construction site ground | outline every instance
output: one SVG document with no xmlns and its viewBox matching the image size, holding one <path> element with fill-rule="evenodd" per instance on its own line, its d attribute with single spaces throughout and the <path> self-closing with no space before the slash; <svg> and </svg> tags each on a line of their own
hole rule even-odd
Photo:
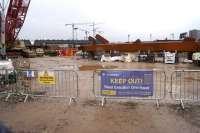
<svg viewBox="0 0 200 133">
<path fill-rule="evenodd" d="M 25 103 L 21 102 L 17 102 L 13 100 L 6 102 L 1 99 L 0 104 L 0 121 L 16 133 L 180 133 L 200 133 L 200 105 L 197 103 L 189 103 L 185 105 L 185 110 L 182 110 L 177 101 L 167 102 L 160 101 L 160 109 L 156 108 L 156 101 L 123 101 L 119 102 L 112 101 L 108 101 L 103 108 L 100 105 L 100 101 L 96 99 L 92 91 L 93 71 L 97 69 L 160 69 L 164 71 L 169 75 L 173 70 L 180 69 L 198 69 L 200 68 L 192 64 L 174 64 L 152 63 L 148 63 L 134 62 L 130 63 L 116 62 L 106 62 L 102 63 L 98 61 L 95 61 L 63 57 L 45 57 L 41 58 L 33 58 L 29 59 L 30 67 L 34 69 L 72 69 L 71 67 L 77 71 L 79 76 L 79 85 L 80 95 L 77 101 L 70 106 L 68 105 L 69 99 L 58 99 L 36 98 Z M 75 67 L 71 66 L 75 64 Z"/>
</svg>

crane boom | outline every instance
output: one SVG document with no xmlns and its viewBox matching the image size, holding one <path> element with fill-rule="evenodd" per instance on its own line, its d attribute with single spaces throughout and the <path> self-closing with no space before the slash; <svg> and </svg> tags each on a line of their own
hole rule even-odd
<svg viewBox="0 0 200 133">
<path fill-rule="evenodd" d="M 10 0 L 10 1 L 7 12 L 6 16 L 5 33 L 5 40 L 6 44 L 9 43 L 13 43 L 16 39 L 24 23 L 26 16 L 30 3 L 31 0 Z"/>
</svg>

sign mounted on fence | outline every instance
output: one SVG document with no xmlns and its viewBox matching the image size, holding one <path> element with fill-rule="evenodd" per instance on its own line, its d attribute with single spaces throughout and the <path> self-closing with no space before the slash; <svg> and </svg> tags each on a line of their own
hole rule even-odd
<svg viewBox="0 0 200 133">
<path fill-rule="evenodd" d="M 104 96 L 123 97 L 144 97 L 153 96 L 153 86 L 154 88 L 153 79 L 153 71 L 101 71 L 101 95 Z"/>
<path fill-rule="evenodd" d="M 50 85 L 54 85 L 56 81 L 55 80 L 55 76 L 54 72 L 46 71 L 41 71 L 43 72 L 38 72 L 38 80 L 40 84 Z"/>
<path fill-rule="evenodd" d="M 26 77 L 31 78 L 35 77 L 35 75 L 34 71 L 28 70 L 30 71 L 26 71 Z"/>
</svg>

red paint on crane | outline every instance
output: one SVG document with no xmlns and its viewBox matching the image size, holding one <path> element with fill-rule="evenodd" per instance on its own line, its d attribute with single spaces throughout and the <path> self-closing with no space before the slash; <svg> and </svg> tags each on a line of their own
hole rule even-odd
<svg viewBox="0 0 200 133">
<path fill-rule="evenodd" d="M 30 3 L 31 0 L 10 0 L 10 1 L 7 12 L 6 18 L 5 35 L 6 43 L 13 43 L 16 39 L 24 23 Z"/>
</svg>

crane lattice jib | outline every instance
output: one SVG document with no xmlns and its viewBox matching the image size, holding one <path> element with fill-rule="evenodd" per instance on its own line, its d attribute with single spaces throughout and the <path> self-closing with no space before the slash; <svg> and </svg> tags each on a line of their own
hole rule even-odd
<svg viewBox="0 0 200 133">
<path fill-rule="evenodd" d="M 10 0 L 10 1 L 7 12 L 6 19 L 5 37 L 6 43 L 13 43 L 16 39 L 22 27 L 25 20 L 29 5 L 31 0 Z"/>
</svg>

